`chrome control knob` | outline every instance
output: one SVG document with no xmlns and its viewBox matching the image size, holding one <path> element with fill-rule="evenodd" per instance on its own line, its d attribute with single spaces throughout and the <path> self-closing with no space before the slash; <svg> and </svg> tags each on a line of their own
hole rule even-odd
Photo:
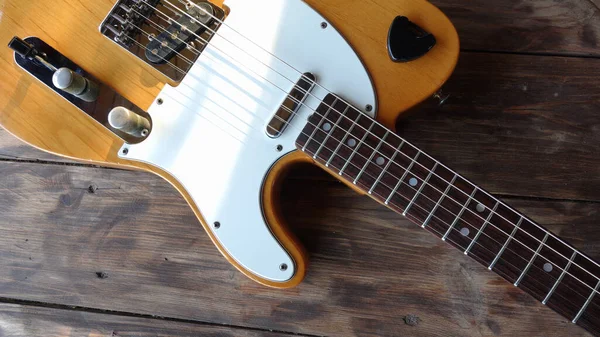
<svg viewBox="0 0 600 337">
<path fill-rule="evenodd" d="M 144 137 L 148 136 L 151 126 L 149 120 L 130 110 L 123 107 L 116 107 L 109 113 L 108 120 L 110 125 L 115 129 L 136 137 Z"/>
<path fill-rule="evenodd" d="M 75 96 L 80 99 L 87 102 L 93 102 L 97 100 L 99 93 L 99 86 L 95 83 L 67 68 L 60 68 L 54 73 L 52 81 L 55 87 Z"/>
</svg>

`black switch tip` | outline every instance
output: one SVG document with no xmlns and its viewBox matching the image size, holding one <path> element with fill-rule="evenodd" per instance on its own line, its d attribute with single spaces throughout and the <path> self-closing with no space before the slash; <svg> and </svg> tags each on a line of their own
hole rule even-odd
<svg viewBox="0 0 600 337">
<path fill-rule="evenodd" d="M 13 37 L 13 39 L 9 42 L 8 47 L 10 48 L 16 53 L 25 58 L 31 59 L 37 55 L 37 52 L 34 47 L 30 44 L 23 40 L 18 37 Z"/>
</svg>

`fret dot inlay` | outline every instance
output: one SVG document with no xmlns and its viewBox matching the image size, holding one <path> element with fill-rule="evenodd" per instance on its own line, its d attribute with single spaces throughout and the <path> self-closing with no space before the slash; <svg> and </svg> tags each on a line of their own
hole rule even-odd
<svg viewBox="0 0 600 337">
<path fill-rule="evenodd" d="M 328 132 L 332 129 L 332 125 L 329 123 L 325 123 L 323 126 L 323 130 L 327 132 Z"/>
<path fill-rule="evenodd" d="M 413 177 L 414 178 L 410 178 L 409 182 L 410 186 L 414 187 L 418 185 L 418 181 L 417 179 Z"/>
<path fill-rule="evenodd" d="M 486 207 L 482 203 L 478 203 L 477 207 L 476 205 L 476 210 L 481 213 L 485 211 Z"/>
<path fill-rule="evenodd" d="M 467 227 L 463 228 L 460 231 L 461 234 L 466 237 L 470 234 L 470 232 L 469 228 L 465 228 Z"/>
<path fill-rule="evenodd" d="M 353 147 L 355 147 L 357 145 L 357 141 L 356 140 L 351 138 L 351 140 L 350 138 L 347 142 L 348 146 Z"/>
<path fill-rule="evenodd" d="M 385 160 L 383 157 L 378 157 L 376 160 L 376 164 L 380 166 L 384 165 L 386 161 Z"/>
<path fill-rule="evenodd" d="M 543 266 L 544 271 L 547 272 L 551 272 L 553 269 L 553 265 L 550 263 L 545 263 Z"/>
</svg>

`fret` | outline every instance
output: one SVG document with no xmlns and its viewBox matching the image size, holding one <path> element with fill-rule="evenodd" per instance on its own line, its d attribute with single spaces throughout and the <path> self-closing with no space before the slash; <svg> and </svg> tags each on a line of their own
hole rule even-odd
<svg viewBox="0 0 600 337">
<path fill-rule="evenodd" d="M 418 159 L 419 156 L 422 152 L 419 151 L 413 159 L 412 159 L 410 164 L 401 177 L 388 197 L 385 201 L 385 205 L 389 205 L 390 201 L 394 196 L 398 190 L 398 189 L 402 184 L 404 180 Z"/>
<path fill-rule="evenodd" d="M 470 202 L 477 191 L 479 189 L 475 188 L 465 203 L 462 207 L 458 214 L 444 235 L 442 239 L 445 242 L 450 233 L 458 222 L 467 208 Z"/>
<path fill-rule="evenodd" d="M 422 228 L 425 228 L 431 219 L 443 200 L 448 194 L 449 191 L 452 187 L 459 175 L 455 174 L 454 175 L 454 176 L 434 206 L 434 207 L 422 225 Z"/>
<path fill-rule="evenodd" d="M 577 322 L 585 311 L 595 296 L 598 291 L 600 287 L 600 280 L 599 280 L 594 289 L 590 294 L 586 301 L 578 312 L 577 314 L 572 321 L 572 323 L 577 323 Z"/>
<path fill-rule="evenodd" d="M 367 161 L 362 168 L 353 182 L 356 185 L 360 178 L 366 170 L 369 165 L 373 162 L 373 159 L 377 153 L 379 153 L 380 150 L 382 146 L 387 138 L 389 134 L 389 130 L 388 132 L 387 130 L 385 134 L 373 152 L 367 160 Z"/>
<path fill-rule="evenodd" d="M 533 256 L 530 260 L 525 268 L 517 280 L 514 284 L 517 287 L 525 275 L 529 270 L 535 259 L 545 244 L 546 240 L 548 239 L 549 233 L 547 232 Z"/>
<path fill-rule="evenodd" d="M 344 118 L 346 113 L 349 108 L 349 106 L 347 106 L 343 112 L 340 115 L 329 132 L 327 134 L 324 140 L 319 147 L 313 156 L 313 159 L 317 159 L 319 155 L 325 146 L 327 142 L 339 126 L 339 122 Z M 338 101 L 337 98 L 331 106 L 333 107 L 336 103 Z"/>
<path fill-rule="evenodd" d="M 519 228 L 524 218 L 520 216 L 520 219 L 517 224 L 516 224 L 509 237 L 502 247 L 498 254 L 497 254 L 495 258 L 488 268 L 492 272 L 493 268 L 496 264 L 500 258 L 502 254 L 509 244 L 512 239 L 513 239 L 515 234 Z"/>
<path fill-rule="evenodd" d="M 351 163 L 356 154 L 365 141 L 366 139 L 370 134 L 372 129 L 376 124 L 373 120 L 370 127 L 367 130 L 364 135 L 354 149 L 347 161 L 339 172 L 338 174 L 343 177 L 344 172 Z"/>
<path fill-rule="evenodd" d="M 471 249 L 485 229 L 490 220 L 494 214 L 500 203 L 501 202 L 497 202 L 492 210 L 488 215 L 483 224 L 479 229 L 477 233 L 469 246 L 465 251 L 464 254 L 467 255 Z"/>
<path fill-rule="evenodd" d="M 545 306 L 547 302 L 550 298 L 558 286 L 559 284 L 563 279 L 568 270 L 571 265 L 577 254 L 576 250 L 574 252 L 566 267 L 563 269 L 561 274 L 557 280 L 550 291 L 542 302 Z"/>
<path fill-rule="evenodd" d="M 420 187 L 415 194 L 405 209 L 402 214 L 403 216 L 407 216 L 406 215 L 418 197 L 420 195 L 430 179 L 435 170 L 438 166 L 438 165 L 437 161 L 434 166 L 425 179 L 422 183 Z"/>
<path fill-rule="evenodd" d="M 353 121 L 347 132 L 337 146 L 330 158 L 326 163 L 325 166 L 328 167 L 332 164 L 331 163 L 337 155 L 337 154 L 342 147 L 342 146 L 346 146 L 346 142 L 348 138 L 349 137 L 362 116 L 362 114 L 359 114 L 357 118 Z M 345 114 L 346 114 L 348 109 L 346 109 L 344 113 Z"/>
<path fill-rule="evenodd" d="M 324 122 L 327 120 L 327 117 L 333 108 L 332 107 L 338 99 L 336 98 L 335 97 L 334 103 L 330 105 L 325 114 L 323 117 L 323 119 L 319 121 L 312 132 L 308 138 L 308 139 L 302 149 L 303 153 L 304 151 L 305 153 L 308 146 L 317 132 L 318 131 L 319 131 Z"/>
<path fill-rule="evenodd" d="M 465 249 L 469 245 L 468 238 L 459 231 L 454 231 L 456 235 L 451 235 L 452 231 L 448 232 L 452 223 L 455 221 L 457 214 L 459 214 L 464 204 L 468 202 L 469 196 L 473 191 L 470 184 L 466 180 L 456 173 L 448 169 L 441 164 L 436 171 L 436 175 L 430 181 L 437 186 L 440 191 L 439 195 L 432 199 L 433 201 L 431 209 L 432 211 L 421 224 L 421 226 L 426 223 L 425 229 L 442 239 L 447 232 L 449 233 L 447 237 L 449 243 L 456 247 Z M 447 183 L 449 181 L 453 182 L 451 184 Z"/>
<path fill-rule="evenodd" d="M 395 160 L 402 147 L 405 143 L 404 139 L 403 141 L 402 139 L 401 143 L 388 162 L 385 167 L 379 175 L 375 181 L 375 182 L 369 190 L 367 193 L 372 194 L 375 188 L 380 182 L 383 177 L 390 167 L 390 166 Z"/>
</svg>

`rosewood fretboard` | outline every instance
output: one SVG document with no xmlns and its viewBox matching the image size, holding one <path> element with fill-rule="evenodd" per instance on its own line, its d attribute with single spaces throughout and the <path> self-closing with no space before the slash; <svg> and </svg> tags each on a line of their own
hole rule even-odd
<svg viewBox="0 0 600 337">
<path fill-rule="evenodd" d="M 600 266 L 595 262 L 540 226 L 404 140 L 369 117 L 359 112 L 334 95 L 328 95 L 309 120 L 296 144 L 299 149 L 312 156 L 319 163 L 338 173 L 340 178 L 352 183 L 370 194 L 373 198 L 405 216 L 414 222 L 455 247 L 575 323 L 600 336 Z"/>
</svg>

